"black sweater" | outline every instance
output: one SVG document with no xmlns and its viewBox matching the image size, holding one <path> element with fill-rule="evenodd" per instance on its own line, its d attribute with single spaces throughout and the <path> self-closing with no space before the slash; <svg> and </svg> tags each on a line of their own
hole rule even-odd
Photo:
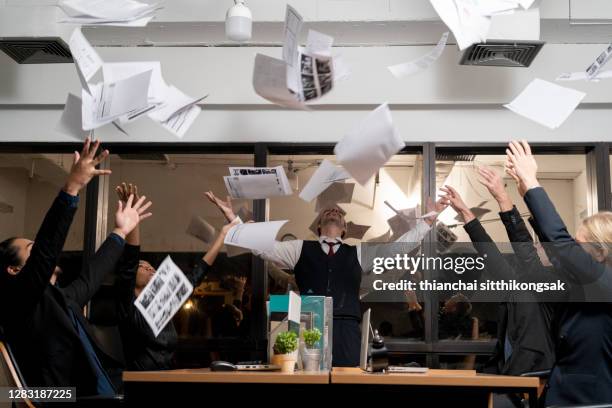
<svg viewBox="0 0 612 408">
<path fill-rule="evenodd" d="M 174 368 L 173 358 L 177 343 L 177 333 L 171 320 L 156 338 L 140 311 L 134 305 L 136 298 L 134 291 L 140 253 L 140 247 L 127 244 L 117 270 L 118 306 L 120 324 L 119 324 L 127 367 L 130 370 L 144 371 L 169 369 Z M 208 272 L 210 267 L 201 259 L 197 266 L 186 276 L 194 287 L 198 286 Z"/>
<path fill-rule="evenodd" d="M 15 353 L 18 364 L 28 386 L 76 386 L 78 395 L 95 395 L 97 378 L 89 363 L 83 346 L 71 317 L 72 313 L 77 317 L 90 340 L 98 357 L 105 368 L 119 368 L 120 364 L 105 353 L 97 343 L 82 312 L 83 308 L 100 286 L 106 274 L 114 270 L 123 250 L 122 239 L 111 235 L 103 244 L 95 255 L 89 259 L 84 269 L 74 282 L 63 289 L 48 283 L 54 271 L 76 209 L 76 199 L 62 192 L 55 200 L 47 213 L 35 239 L 30 256 L 21 271 L 15 276 L 9 276 L 3 270 L 0 282 L 0 322 L 4 327 L 7 338 Z"/>
<path fill-rule="evenodd" d="M 498 305 L 498 322 L 497 341 L 494 353 L 486 366 L 485 371 L 507 375 L 519 375 L 526 372 L 551 369 L 554 359 L 554 343 L 551 331 L 553 306 L 547 303 L 539 303 L 530 293 L 509 293 L 506 301 Z M 543 269 L 539 260 L 531 238 L 518 211 L 515 209 L 499 214 L 521 262 L 529 264 L 531 269 L 523 268 L 514 269 L 506 260 L 479 221 L 475 219 L 464 226 L 478 252 L 482 255 L 486 254 L 486 264 L 488 272 L 495 275 L 494 279 L 514 279 L 520 281 L 526 278 L 525 274 L 530 270 Z M 512 353 L 509 359 L 505 361 L 504 346 L 506 335 L 512 347 Z"/>
</svg>

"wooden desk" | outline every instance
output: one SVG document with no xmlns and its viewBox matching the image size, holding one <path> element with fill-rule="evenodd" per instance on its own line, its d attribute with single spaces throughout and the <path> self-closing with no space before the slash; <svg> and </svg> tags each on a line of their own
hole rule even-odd
<svg viewBox="0 0 612 408">
<path fill-rule="evenodd" d="M 528 393 L 531 401 L 537 400 L 538 379 L 477 374 L 474 370 L 431 370 L 422 374 L 378 374 L 364 373 L 358 368 L 335 368 L 330 372 L 284 374 L 280 372 L 212 372 L 208 369 L 187 369 L 163 371 L 124 372 L 125 402 L 128 406 L 142 406 L 147 403 L 154 404 L 170 403 L 175 406 L 201 400 L 213 394 L 217 399 L 222 396 L 229 398 L 228 402 L 239 403 L 259 402 L 275 406 L 274 401 L 286 401 L 285 396 L 302 399 L 325 395 L 329 402 L 339 399 L 356 400 L 361 402 L 390 403 L 404 400 L 414 407 L 429 406 L 433 407 L 444 406 L 477 408 L 489 406 L 491 393 Z"/>
<path fill-rule="evenodd" d="M 160 371 L 124 372 L 123 376 L 124 382 L 169 383 L 216 383 L 241 384 L 329 384 L 329 372 L 326 371 L 314 373 L 309 373 L 298 371 L 292 374 L 285 374 L 278 371 L 270 371 L 250 372 L 246 371 L 234 372 L 213 372 L 207 369 L 187 369 Z"/>
<path fill-rule="evenodd" d="M 479 374 L 472 370 L 440 370 L 432 369 L 425 373 L 402 373 L 382 374 L 364 373 L 360 368 L 333 368 L 330 377 L 331 384 L 350 386 L 357 392 L 366 393 L 376 391 L 383 393 L 403 393 L 413 401 L 418 398 L 423 404 L 435 401 L 437 407 L 440 398 L 445 398 L 444 406 L 462 406 L 460 401 L 467 399 L 472 401 L 468 406 L 489 406 L 491 393 L 527 393 L 531 401 L 537 400 L 537 392 L 539 384 L 539 378 L 533 378 Z"/>
</svg>

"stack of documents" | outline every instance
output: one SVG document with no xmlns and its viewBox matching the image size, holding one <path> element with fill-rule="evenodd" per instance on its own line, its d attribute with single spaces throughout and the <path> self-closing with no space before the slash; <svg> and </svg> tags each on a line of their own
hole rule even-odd
<svg viewBox="0 0 612 408">
<path fill-rule="evenodd" d="M 405 146 L 393 124 L 391 114 L 386 102 L 370 113 L 356 126 L 335 146 L 334 151 L 338 161 L 356 181 L 363 185 L 394 155 Z"/>
<path fill-rule="evenodd" d="M 292 194 L 292 189 L 283 166 L 271 167 L 273 168 L 255 167 L 229 167 L 230 176 L 225 176 L 224 179 L 227 190 L 232 198 L 241 199 L 263 199 L 276 196 L 287 196 Z"/>
<path fill-rule="evenodd" d="M 132 0 L 60 0 L 58 5 L 68 17 L 58 22 L 89 25 L 105 25 L 135 27 L 145 27 L 154 16 L 155 11 L 160 8 L 160 3 L 148 4 Z"/>
<path fill-rule="evenodd" d="M 331 52 L 334 38 L 312 30 L 309 30 L 306 49 L 299 46 L 299 37 L 303 24 L 303 17 L 294 9 L 287 4 L 284 32 L 283 55 L 282 60 L 260 54 L 256 54 L 253 77 L 253 86 L 257 94 L 282 107 L 307 110 L 306 103 L 322 97 L 331 91 L 336 77 L 334 71 L 336 67 L 340 68 L 340 75 L 345 78 L 348 74 L 348 70 L 343 63 L 335 64 Z"/>
<path fill-rule="evenodd" d="M 552 129 L 556 129 L 567 119 L 580 103 L 587 94 L 570 88 L 566 88 L 540 79 L 535 79 L 509 104 L 503 106 L 516 113 Z"/>
<path fill-rule="evenodd" d="M 105 63 L 83 35 L 80 29 L 76 29 L 70 38 L 69 45 L 82 86 L 80 98 L 74 95 L 69 96 L 57 130 L 81 138 L 85 131 L 90 131 L 111 123 L 125 133 L 121 126 L 146 115 L 181 139 L 202 110 L 197 104 L 206 98 L 207 96 L 195 98 L 187 96 L 175 87 L 167 85 L 163 78 L 159 61 Z M 78 113 L 70 112 L 78 109 Z M 80 99 L 80 104 L 75 103 Z"/>
</svg>

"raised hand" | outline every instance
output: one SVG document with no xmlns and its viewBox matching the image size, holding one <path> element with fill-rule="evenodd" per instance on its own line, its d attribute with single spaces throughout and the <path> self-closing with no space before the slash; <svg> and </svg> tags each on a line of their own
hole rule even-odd
<svg viewBox="0 0 612 408">
<path fill-rule="evenodd" d="M 446 185 L 440 189 L 445 193 L 444 198 L 447 199 L 451 207 L 463 218 L 465 223 L 467 223 L 474 219 L 475 217 L 471 210 L 465 203 L 460 195 L 453 187 Z"/>
<path fill-rule="evenodd" d="M 497 172 L 489 168 L 483 167 L 479 167 L 477 171 L 481 177 L 478 181 L 483 184 L 498 203 L 502 212 L 509 211 L 514 207 L 505 188 L 503 180 Z"/>
<path fill-rule="evenodd" d="M 424 219 L 428 224 L 432 225 L 435 221 L 440 213 L 444 211 L 448 207 L 449 203 L 445 197 L 441 197 L 435 202 L 428 196 L 426 203 L 427 213 L 435 213 L 435 215 L 429 216 Z"/>
<path fill-rule="evenodd" d="M 141 221 L 151 216 L 153 214 L 145 211 L 153 204 L 150 201 L 145 203 L 146 198 L 145 196 L 139 197 L 141 198 L 134 203 L 134 196 L 130 195 L 127 202 L 119 201 L 117 211 L 115 215 L 115 229 L 112 231 L 124 238 L 135 228 L 136 228 Z"/>
<path fill-rule="evenodd" d="M 209 192 L 205 192 L 205 195 L 211 203 L 213 203 L 222 213 L 228 222 L 233 222 L 236 217 L 235 213 L 234 213 L 232 208 L 231 197 L 227 196 L 225 201 L 221 200 L 220 198 L 216 197 L 212 191 L 207 191 Z"/>
<path fill-rule="evenodd" d="M 137 185 L 130 183 L 129 184 L 122 182 L 120 186 L 116 186 L 115 190 L 119 199 L 123 202 L 126 203 L 130 195 L 134 195 L 134 200 L 138 201 L 140 197 L 138 193 L 138 189 Z"/>
<path fill-rule="evenodd" d="M 93 177 L 100 175 L 107 175 L 111 174 L 111 170 L 102 170 L 96 169 L 96 166 L 106 159 L 109 154 L 108 150 L 104 150 L 96 157 L 96 153 L 100 145 L 99 141 L 94 142 L 92 146 L 90 139 L 87 137 L 81 152 L 74 151 L 74 160 L 63 190 L 67 193 L 74 196 L 78 195 L 79 191 L 89 183 Z"/>
<path fill-rule="evenodd" d="M 525 191 L 538 186 L 537 173 L 538 167 L 534 157 L 531 152 L 529 144 L 524 140 L 519 142 L 515 141 L 510 142 L 508 149 L 506 149 L 507 159 L 506 167 L 512 173 L 508 173 L 513 177 L 513 173 L 524 185 Z"/>
</svg>

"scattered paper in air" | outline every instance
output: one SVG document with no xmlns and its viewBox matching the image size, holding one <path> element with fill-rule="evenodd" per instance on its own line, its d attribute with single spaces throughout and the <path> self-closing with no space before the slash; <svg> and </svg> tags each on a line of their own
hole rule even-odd
<svg viewBox="0 0 612 408">
<path fill-rule="evenodd" d="M 79 79 L 83 88 L 89 92 L 89 85 L 88 83 L 103 66 L 103 62 L 101 58 L 84 36 L 79 28 L 76 28 L 73 32 L 69 41 L 69 46 L 75 65 Z"/>
<path fill-rule="evenodd" d="M 558 128 L 571 114 L 577 107 L 586 95 L 585 93 L 569 88 L 563 87 L 553 83 L 539 79 L 534 79 L 512 102 L 504 106 L 516 113 L 552 129 Z"/>
<path fill-rule="evenodd" d="M 202 242 L 210 244 L 214 241 L 216 234 L 216 229 L 200 216 L 194 215 L 191 220 L 186 231 L 186 233 L 202 241 Z"/>
<path fill-rule="evenodd" d="M 107 25 L 133 27 L 145 27 L 154 16 L 155 11 L 160 8 L 160 4 L 149 4 L 131 0 L 59 0 L 58 7 L 68 16 L 58 22 L 65 23 L 89 25 Z"/>
<path fill-rule="evenodd" d="M 168 255 L 157 269 L 157 272 L 145 287 L 137 298 L 134 303 L 136 307 L 140 312 L 151 329 L 156 338 L 189 297 L 193 290 L 193 286 L 177 265 L 176 265 Z"/>
<path fill-rule="evenodd" d="M 485 42 L 491 25 L 490 17 L 483 15 L 478 8 L 478 3 L 473 0 L 429 0 L 441 19 L 452 32 L 460 49 L 463 50 L 475 43 Z"/>
<path fill-rule="evenodd" d="M 224 179 L 227 190 L 232 198 L 243 199 L 263 199 L 276 196 L 287 196 L 293 193 L 291 186 L 284 170 L 283 166 L 279 166 L 270 168 L 250 167 L 230 167 L 230 176 L 225 176 Z"/>
<path fill-rule="evenodd" d="M 369 229 L 372 227 L 368 225 L 363 225 L 357 224 L 351 221 L 347 223 L 345 239 L 349 239 L 351 238 L 361 240 Z"/>
<path fill-rule="evenodd" d="M 329 208 L 329 204 L 350 203 L 352 200 L 355 184 L 351 183 L 336 182 L 331 184 L 326 190 L 317 197 L 315 211 L 320 211 L 325 208 Z"/>
<path fill-rule="evenodd" d="M 59 122 L 56 127 L 56 130 L 61 133 L 66 135 L 73 136 L 79 140 L 83 140 L 88 136 L 89 132 L 83 130 L 82 119 L 82 102 L 81 98 L 71 93 L 69 93 Z"/>
<path fill-rule="evenodd" d="M 388 68 L 395 77 L 400 79 L 420 71 L 428 69 L 431 65 L 439 59 L 445 48 L 449 36 L 449 32 L 447 32 L 442 35 L 434 49 L 423 56 L 410 62 L 389 66 Z"/>
<path fill-rule="evenodd" d="M 363 119 L 335 146 L 334 151 L 338 161 L 356 181 L 363 185 L 394 155 L 405 146 L 393 124 L 391 113 L 386 103 L 371 112 Z"/>
<path fill-rule="evenodd" d="M 277 234 L 281 228 L 288 220 L 278 221 L 250 223 L 237 224 L 229 230 L 225 238 L 225 244 L 258 251 L 266 251 L 272 249 L 275 243 Z"/>
<path fill-rule="evenodd" d="M 310 202 L 334 183 L 342 181 L 351 178 L 350 174 L 340 166 L 337 166 L 328 160 L 323 160 L 320 165 L 311 177 L 298 196 L 306 202 Z"/>
<path fill-rule="evenodd" d="M 286 76 L 285 78 L 287 87 L 295 93 L 299 93 L 299 44 L 299 37 L 303 24 L 303 18 L 294 8 L 287 4 L 286 10 L 286 14 L 284 26 L 283 60 L 286 64 Z"/>
<path fill-rule="evenodd" d="M 606 48 L 587 69 L 586 72 L 590 79 L 597 77 L 600 72 L 607 63 L 612 57 L 612 42 Z"/>
</svg>

